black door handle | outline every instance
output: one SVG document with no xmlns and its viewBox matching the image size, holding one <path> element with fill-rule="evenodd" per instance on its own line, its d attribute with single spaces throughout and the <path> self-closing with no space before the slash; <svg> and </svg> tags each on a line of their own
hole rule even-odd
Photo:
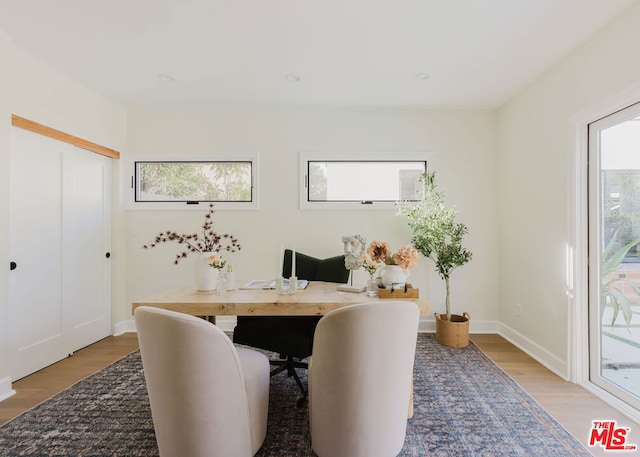
<svg viewBox="0 0 640 457">
<path fill-rule="evenodd" d="M 108 260 L 111 256 L 110 252 L 107 252 L 105 256 Z"/>
<path fill-rule="evenodd" d="M 14 270 L 18 267 L 17 266 L 16 262 L 11 261 L 10 264 L 10 270 Z"/>
</svg>

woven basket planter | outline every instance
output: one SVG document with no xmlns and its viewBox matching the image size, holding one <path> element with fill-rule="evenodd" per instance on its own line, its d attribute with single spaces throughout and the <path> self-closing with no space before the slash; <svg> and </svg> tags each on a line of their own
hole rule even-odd
<svg viewBox="0 0 640 457">
<path fill-rule="evenodd" d="M 446 320 L 446 314 L 434 313 L 436 324 L 436 341 L 445 346 L 456 348 L 466 347 L 469 343 L 469 324 L 470 316 L 466 311 L 462 316 L 453 314 L 452 313 L 450 321 Z"/>
</svg>

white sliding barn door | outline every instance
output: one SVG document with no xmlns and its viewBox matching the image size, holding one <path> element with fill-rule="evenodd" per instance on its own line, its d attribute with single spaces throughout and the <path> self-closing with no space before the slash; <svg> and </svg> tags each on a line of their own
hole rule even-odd
<svg viewBox="0 0 640 457">
<path fill-rule="evenodd" d="M 62 257 L 62 161 L 63 147 L 53 148 L 47 138 L 14 128 L 11 136 L 10 185 L 10 257 L 15 269 L 10 272 L 9 295 L 9 370 L 11 377 L 15 380 L 66 356 L 66 348 L 62 310 L 62 271 L 60 261 Z"/>
<path fill-rule="evenodd" d="M 110 290 L 111 286 L 110 263 L 110 221 L 111 159 L 71 146 L 64 156 L 63 179 L 63 313 L 69 339 L 69 352 L 74 351 L 109 335 L 111 327 Z"/>
<path fill-rule="evenodd" d="M 63 358 L 72 352 L 110 334 L 110 260 L 105 256 L 110 250 L 110 159 L 43 136 L 14 127 L 11 136 L 10 254 L 13 269 L 10 273 L 9 308 L 9 374 L 14 381 Z"/>
</svg>

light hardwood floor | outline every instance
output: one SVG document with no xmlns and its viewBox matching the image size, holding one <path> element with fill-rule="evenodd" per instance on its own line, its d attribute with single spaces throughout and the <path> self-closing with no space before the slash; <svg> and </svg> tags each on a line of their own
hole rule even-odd
<svg viewBox="0 0 640 457">
<path fill-rule="evenodd" d="M 583 444 L 587 443 L 592 419 L 616 420 L 620 426 L 631 426 L 630 441 L 635 444 L 640 444 L 640 425 L 636 424 L 579 386 L 563 380 L 557 376 L 500 336 L 493 335 L 472 335 L 471 339 L 493 360 L 515 380 L 571 433 Z M 0 425 L 45 400 L 58 392 L 126 355 L 138 347 L 136 334 L 129 333 L 116 337 L 109 337 L 77 352 L 72 356 L 20 380 L 13 384 L 16 394 L 0 403 Z M 596 456 L 612 455 L 597 447 L 589 450 Z M 640 455 L 639 452 L 624 452 L 625 457 Z"/>
<path fill-rule="evenodd" d="M 5 422 L 49 398 L 59 392 L 116 361 L 138 348 L 137 333 L 128 333 L 120 336 L 106 338 L 76 352 L 72 356 L 65 359 L 17 381 L 12 386 L 16 394 L 0 402 L 0 424 Z"/>
</svg>

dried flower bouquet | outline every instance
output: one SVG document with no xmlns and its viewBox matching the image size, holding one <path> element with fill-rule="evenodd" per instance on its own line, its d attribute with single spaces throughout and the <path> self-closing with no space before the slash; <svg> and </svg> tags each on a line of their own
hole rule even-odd
<svg viewBox="0 0 640 457">
<path fill-rule="evenodd" d="M 231 252 L 235 252 L 242 249 L 236 238 L 229 234 L 220 235 L 213 229 L 213 222 L 214 206 L 211 202 L 208 212 L 205 215 L 201 233 L 187 234 L 179 234 L 173 231 L 160 232 L 151 243 L 143 246 L 144 249 L 149 249 L 166 242 L 175 242 L 185 246 L 184 252 L 176 255 L 174 262 L 176 265 L 183 259 L 187 257 L 189 253 L 218 252 L 222 251 Z"/>
</svg>

